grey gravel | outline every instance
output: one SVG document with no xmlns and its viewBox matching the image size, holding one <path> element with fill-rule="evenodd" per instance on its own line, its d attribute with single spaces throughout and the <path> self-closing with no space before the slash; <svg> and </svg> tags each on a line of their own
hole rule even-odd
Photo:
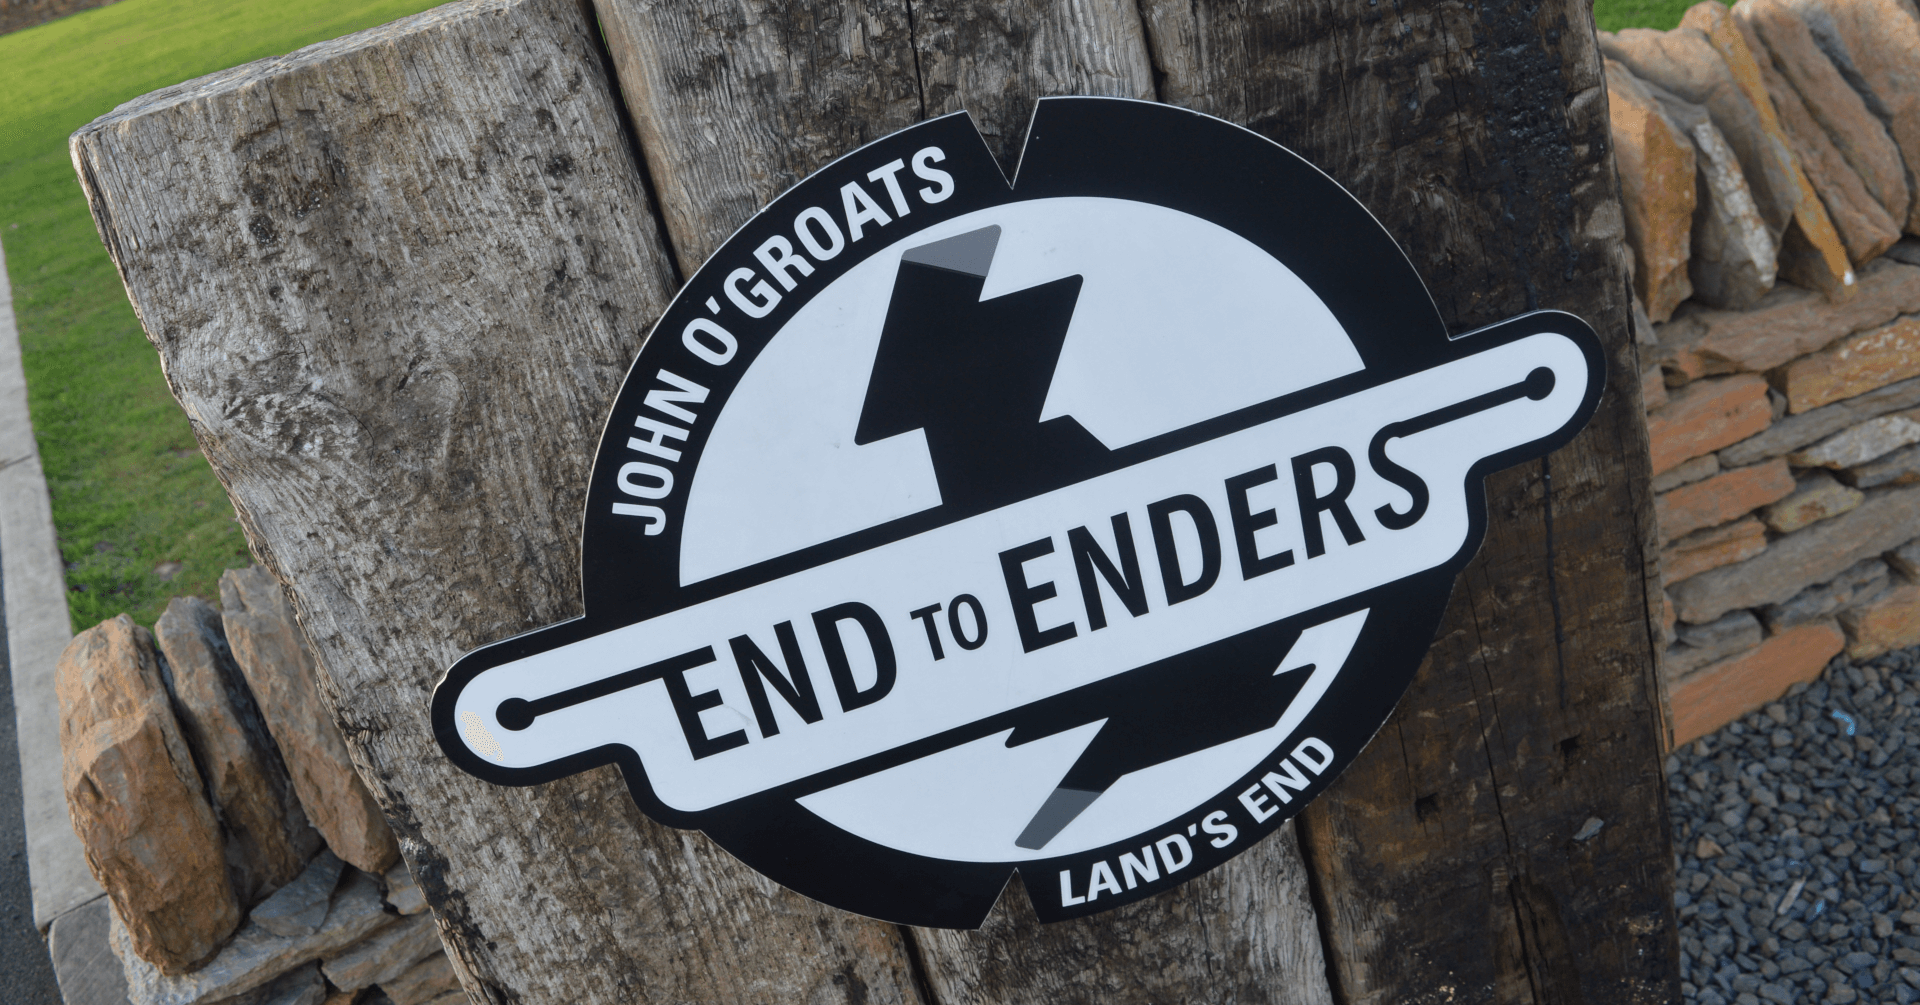
<svg viewBox="0 0 1920 1005">
<path fill-rule="evenodd" d="M 1666 761 L 1678 865 L 1676 888 L 1685 1001 L 1706 1005 L 1883 1002 L 1907 1005 L 1920 1001 L 1920 899 L 1915 895 L 1920 812 L 1920 647 L 1854 665 L 1837 657 L 1818 681 L 1676 752 Z M 1834 711 L 1854 719 L 1853 736 Z"/>
</svg>

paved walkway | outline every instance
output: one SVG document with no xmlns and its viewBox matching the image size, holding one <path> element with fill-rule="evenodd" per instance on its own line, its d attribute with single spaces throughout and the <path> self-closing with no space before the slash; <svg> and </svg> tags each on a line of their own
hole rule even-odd
<svg viewBox="0 0 1920 1005">
<path fill-rule="evenodd" d="M 0 1000 L 11 1005 L 58 1005 L 61 1001 L 46 944 L 34 924 L 25 827 L 21 810 L 20 761 L 18 757 L 10 669 L 0 666 L 0 846 L 7 855 L 0 862 Z M 4 609 L 0 606 L 0 639 L 4 639 Z M 0 662 L 4 662 L 4 647 L 0 647 Z"/>
<path fill-rule="evenodd" d="M 39 933 L 62 915 L 101 896 L 100 888 L 90 875 L 66 814 L 60 775 L 57 702 L 53 690 L 54 666 L 70 635 L 63 571 L 52 528 L 49 502 L 27 406 L 25 382 L 4 254 L 0 248 L 0 644 L 0 795 L 0 847 L 7 853 L 0 865 L 0 1003 L 23 1005 L 60 1002 L 47 944 Z"/>
</svg>

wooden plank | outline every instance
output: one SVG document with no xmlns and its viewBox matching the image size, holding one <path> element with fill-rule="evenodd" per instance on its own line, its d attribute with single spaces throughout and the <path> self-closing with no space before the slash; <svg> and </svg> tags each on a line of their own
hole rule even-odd
<svg viewBox="0 0 1920 1005">
<path fill-rule="evenodd" d="M 1036 98 L 1053 95 L 1090 95 L 1155 100 L 1153 77 L 1139 15 L 1130 0 L 1084 3 L 1009 0 L 981 3 L 960 0 L 914 0 L 911 6 L 926 115 L 967 110 L 1008 173 L 1012 175 Z"/>
<path fill-rule="evenodd" d="M 935 1000 L 942 1003 L 1013 1002 L 1083 1003 L 1146 1002 L 1271 1003 L 1275 1005 L 1332 1005 L 1319 929 L 1292 823 L 1210 874 L 1154 898 L 1085 919 L 1040 926 L 1018 880 L 1012 883 L 983 928 L 976 932 L 913 930 Z"/>
<path fill-rule="evenodd" d="M 75 150 L 110 249 L 263 559 L 289 575 L 357 753 L 372 770 L 477 989 L 497 1000 L 904 999 L 911 994 L 900 932 L 822 910 L 748 877 L 701 839 L 647 825 L 606 772 L 507 795 L 455 776 L 424 739 L 424 687 L 452 652 L 577 610 L 574 521 L 590 432 L 671 280 L 591 54 L 591 29 L 563 3 L 497 1 L 452 9 L 502 20 L 480 44 L 430 15 L 386 51 L 330 47 L 148 99 L 82 134 Z M 1637 402 L 1611 397 L 1592 431 L 1554 459 L 1562 478 L 1549 486 L 1543 465 L 1495 481 L 1495 514 L 1517 525 L 1490 540 L 1443 633 L 1441 666 L 1470 665 L 1477 674 L 1424 674 L 1402 715 L 1310 826 L 1343 988 L 1357 1002 L 1457 990 L 1462 998 L 1627 1000 L 1671 988 L 1671 914 L 1643 846 L 1665 829 L 1654 763 L 1641 770 L 1650 660 L 1642 569 L 1648 519 Z M 1148 6 L 1146 22 L 1166 95 L 1269 131 L 1353 187 L 1406 243 L 1458 329 L 1536 305 L 1564 306 L 1623 333 L 1619 220 L 1601 164 L 1604 104 L 1583 15 L 1565 2 L 1526 22 L 1441 4 L 1384 10 L 1351 4 L 1278 10 Z M 1127 3 L 990 5 L 965 31 L 937 24 L 937 5 L 872 4 L 820 16 L 797 4 L 692 7 L 603 0 L 600 7 L 680 266 L 690 269 L 762 202 L 830 157 L 931 111 L 976 106 L 1005 153 L 1032 97 L 1058 90 L 1148 94 L 1136 11 Z M 978 934 L 913 933 L 937 1000 L 1169 998 L 1323 1000 L 1291 842 L 1278 838 L 1181 892 L 1095 919 L 1038 929 L 1016 898 Z M 1555 830 L 1584 790 L 1611 814 L 1599 844 L 1574 845 Z M 1412 804 L 1459 814 L 1451 839 L 1422 826 Z M 409 142 L 437 152 L 441 186 L 400 152 Z M 1623 339 L 1615 342 L 1615 388 L 1634 387 Z M 1621 926 L 1641 934 L 1642 957 L 1623 956 Z M 473 93 L 433 90 L 448 67 Z M 1417 746 L 1398 769 L 1388 739 Z M 1550 513 L 1562 545 L 1542 550 Z"/>
<path fill-rule="evenodd" d="M 872 0 L 836 6 L 801 2 L 755 3 L 662 3 L 595 0 L 680 269 L 689 275 L 737 228 L 773 198 L 821 166 L 863 144 L 921 120 L 924 110 L 915 73 L 910 21 L 905 0 Z"/>
<path fill-rule="evenodd" d="M 967 109 L 1009 170 L 1036 99 L 1054 93 L 1152 98 L 1154 92 L 1138 12 L 1127 0 L 1071 4 L 1031 2 L 912 3 L 866 3 L 829 16 L 801 5 L 655 4 L 626 0 L 598 0 L 597 5 L 682 268 L 693 269 L 760 205 L 813 170 L 873 137 L 926 116 Z M 912 931 L 928 987 L 937 1002 L 1181 1000 L 1330 1002 L 1318 933 L 1293 832 L 1288 828 L 1221 870 L 1153 901 L 1079 921 L 1040 926 L 1016 883 L 980 932 Z"/>
<path fill-rule="evenodd" d="M 1419 0 L 1391 5 L 1255 0 L 1198 6 L 1181 0 L 1142 0 L 1164 99 L 1242 122 L 1301 153 L 1357 194 L 1403 244 L 1456 333 L 1532 308 L 1560 308 L 1585 316 L 1603 333 L 1610 357 L 1609 392 L 1586 432 L 1546 460 L 1490 479 L 1488 541 L 1459 584 L 1433 650 L 1394 718 L 1330 793 L 1302 817 L 1340 995 L 1346 1002 L 1622 1002 L 1678 1000 L 1671 850 L 1659 758 L 1661 731 L 1653 651 L 1659 617 L 1645 443 L 1599 61 L 1586 4 L 1560 0 L 1526 8 Z M 1590 817 L 1605 822 L 1596 838 L 1572 839 Z"/>
<path fill-rule="evenodd" d="M 967 109 L 1010 171 L 1035 98 L 1056 93 L 1153 98 L 1152 81 L 1137 13 L 1123 0 L 1089 4 L 924 2 L 872 0 L 847 5 L 694 3 L 658 4 L 624 0 L 598 0 L 597 5 L 680 267 L 688 274 L 760 207 L 814 170 L 858 146 L 930 116 Z"/>
<path fill-rule="evenodd" d="M 669 297 L 673 275 L 613 94 L 591 14 L 574 0 L 467 0 L 391 25 L 148 95 L 81 130 L 72 147 L 100 229 L 201 444 L 230 490 L 256 556 L 286 580 L 323 669 L 323 688 L 435 911 L 474 1000 L 553 1003 L 907 1001 L 916 997 L 899 930 L 821 907 L 753 875 L 699 835 L 658 827 L 640 816 L 612 768 L 529 789 L 500 789 L 463 774 L 444 758 L 428 733 L 428 693 L 444 668 L 465 649 L 579 613 L 578 529 L 590 448 L 639 342 Z"/>
</svg>

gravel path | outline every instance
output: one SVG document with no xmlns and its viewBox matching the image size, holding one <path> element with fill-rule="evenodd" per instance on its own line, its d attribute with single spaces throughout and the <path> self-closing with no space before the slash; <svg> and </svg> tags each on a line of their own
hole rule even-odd
<svg viewBox="0 0 1920 1005">
<path fill-rule="evenodd" d="M 1685 1000 L 1705 1005 L 1780 1003 L 1920 1002 L 1920 899 L 1916 899 L 1916 819 L 1920 808 L 1920 648 L 1893 653 L 1856 666 L 1838 657 L 1817 682 L 1678 751 L 1667 760 L 1678 868 L 1675 904 L 1679 908 Z"/>
</svg>

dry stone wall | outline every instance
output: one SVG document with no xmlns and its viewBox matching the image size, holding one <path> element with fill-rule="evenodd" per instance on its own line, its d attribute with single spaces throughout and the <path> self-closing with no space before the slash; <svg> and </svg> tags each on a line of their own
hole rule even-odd
<svg viewBox="0 0 1920 1005">
<path fill-rule="evenodd" d="M 30 27 L 84 10 L 106 5 L 114 0 L 0 0 L 0 35 Z"/>
<path fill-rule="evenodd" d="M 280 583 L 258 566 L 224 573 L 220 585 L 224 624 L 234 660 L 260 700 L 266 725 L 286 759 L 293 786 L 315 827 L 339 856 L 363 871 L 382 873 L 399 859 L 395 840 L 370 792 L 358 777 L 344 741 L 329 716 L 319 694 L 314 659 Z"/>
<path fill-rule="evenodd" d="M 1920 642 L 1920 189 L 1920 13 L 1913 0 L 1742 0 L 1731 7 L 1704 0 L 1672 31 L 1602 32 L 1615 151 L 1636 271 L 1632 292 L 1651 324 L 1641 349 L 1666 597 L 1664 673 L 1668 682 L 1676 742 L 1689 742 L 1814 677 L 1835 654 L 1861 659 Z"/>
<path fill-rule="evenodd" d="M 79 634 L 63 653 L 55 675 L 60 703 L 64 782 L 70 813 L 90 868 L 128 923 L 130 944 L 165 973 L 186 973 L 211 955 L 235 928 L 240 913 L 227 877 L 220 831 L 194 759 L 173 711 L 150 634 L 123 615 Z"/>
<path fill-rule="evenodd" d="M 233 661 L 220 614 L 203 599 L 192 597 L 172 600 L 154 628 L 161 650 L 165 653 L 178 713 L 224 826 L 227 867 L 234 891 L 242 906 L 250 907 L 296 877 L 323 844 L 308 822 L 276 746 L 247 685 Z"/>
<path fill-rule="evenodd" d="M 378 807 L 348 760 L 338 729 L 317 698 L 312 656 L 279 583 L 257 568 L 231 571 L 222 579 L 223 612 L 199 597 L 173 600 L 150 634 L 123 615 L 77 635 L 61 658 L 58 675 L 64 768 L 70 813 L 92 869 L 108 891 L 113 913 L 109 941 L 125 972 L 130 1005 L 273 1005 L 371 1000 L 403 1005 L 465 1003 L 420 890 L 403 862 Z"/>
</svg>

